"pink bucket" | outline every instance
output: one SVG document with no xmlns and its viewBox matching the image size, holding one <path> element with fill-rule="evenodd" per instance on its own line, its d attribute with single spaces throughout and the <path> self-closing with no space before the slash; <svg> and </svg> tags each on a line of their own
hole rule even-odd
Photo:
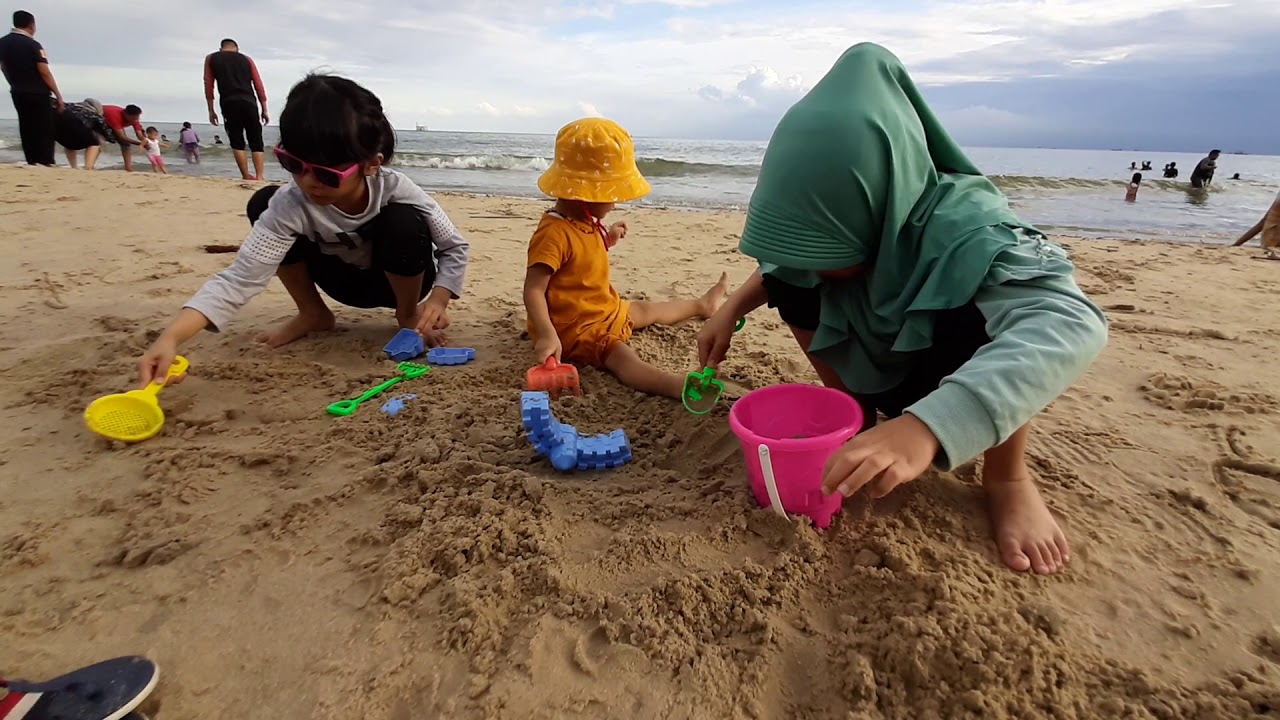
<svg viewBox="0 0 1280 720">
<path fill-rule="evenodd" d="M 827 528 L 844 499 L 839 493 L 825 497 L 822 490 L 822 472 L 828 457 L 861 430 L 863 413 L 857 401 L 843 392 L 815 385 L 784 384 L 753 391 L 734 403 L 729 418 L 730 426 L 741 442 L 749 480 L 760 507 L 772 507 L 781 514 L 801 514 L 809 516 L 819 528 Z"/>
</svg>

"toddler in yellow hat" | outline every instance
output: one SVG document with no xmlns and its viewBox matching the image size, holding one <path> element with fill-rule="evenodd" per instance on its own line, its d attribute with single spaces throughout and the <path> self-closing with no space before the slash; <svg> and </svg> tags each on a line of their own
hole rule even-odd
<svg viewBox="0 0 1280 720">
<path fill-rule="evenodd" d="M 662 302 L 624 301 L 611 284 L 608 250 L 627 235 L 627 223 L 618 221 L 606 228 L 602 221 L 617 203 L 633 201 L 649 193 L 651 188 L 636 166 L 633 140 L 619 124 L 600 118 L 586 118 L 569 123 L 557 134 L 554 163 L 538 180 L 539 189 L 556 200 L 554 208 L 545 213 L 529 243 L 524 293 L 529 333 L 534 343 L 535 362 L 543 363 L 548 357 L 607 369 L 625 385 L 642 392 L 680 398 L 684 377 L 662 370 L 642 360 L 628 344 L 632 331 L 652 325 L 672 325 L 689 319 L 710 317 L 721 306 L 728 288 L 727 274 L 700 298 Z"/>
</svg>

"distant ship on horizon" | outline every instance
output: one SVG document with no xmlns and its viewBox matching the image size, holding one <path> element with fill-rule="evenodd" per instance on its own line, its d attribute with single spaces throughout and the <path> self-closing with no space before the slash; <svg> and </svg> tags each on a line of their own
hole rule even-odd
<svg viewBox="0 0 1280 720">
<path fill-rule="evenodd" d="M 415 131 L 424 132 L 428 131 L 428 126 L 424 124 L 419 123 L 415 125 Z"/>
</svg>

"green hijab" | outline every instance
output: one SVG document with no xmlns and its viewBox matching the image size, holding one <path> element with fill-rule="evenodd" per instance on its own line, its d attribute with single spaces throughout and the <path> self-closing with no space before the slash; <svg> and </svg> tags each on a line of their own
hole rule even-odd
<svg viewBox="0 0 1280 720">
<path fill-rule="evenodd" d="M 1004 196 L 981 174 L 937 120 L 896 56 L 876 44 L 861 44 L 847 50 L 825 77 L 784 116 L 771 138 L 751 202 L 739 249 L 759 261 L 763 272 L 792 285 L 821 288 L 820 325 L 808 350 L 835 368 L 852 392 L 875 393 L 893 388 L 905 376 L 910 354 L 931 347 L 935 313 L 970 303 L 1001 251 L 1044 236 L 1012 213 Z M 864 265 L 863 271 L 849 280 L 822 280 L 816 273 Z M 1004 281 L 1058 273 L 1038 266 L 1003 273 Z"/>
</svg>

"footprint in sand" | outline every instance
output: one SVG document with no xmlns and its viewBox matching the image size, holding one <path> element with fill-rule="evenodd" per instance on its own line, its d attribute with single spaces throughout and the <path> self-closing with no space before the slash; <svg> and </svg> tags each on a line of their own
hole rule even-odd
<svg viewBox="0 0 1280 720">
<path fill-rule="evenodd" d="M 1235 392 L 1210 381 L 1167 373 L 1158 373 L 1151 376 L 1140 388 L 1147 400 L 1161 407 L 1187 412 L 1201 410 L 1220 412 L 1255 414 L 1267 414 L 1276 407 L 1276 399 L 1268 394 Z"/>
</svg>

